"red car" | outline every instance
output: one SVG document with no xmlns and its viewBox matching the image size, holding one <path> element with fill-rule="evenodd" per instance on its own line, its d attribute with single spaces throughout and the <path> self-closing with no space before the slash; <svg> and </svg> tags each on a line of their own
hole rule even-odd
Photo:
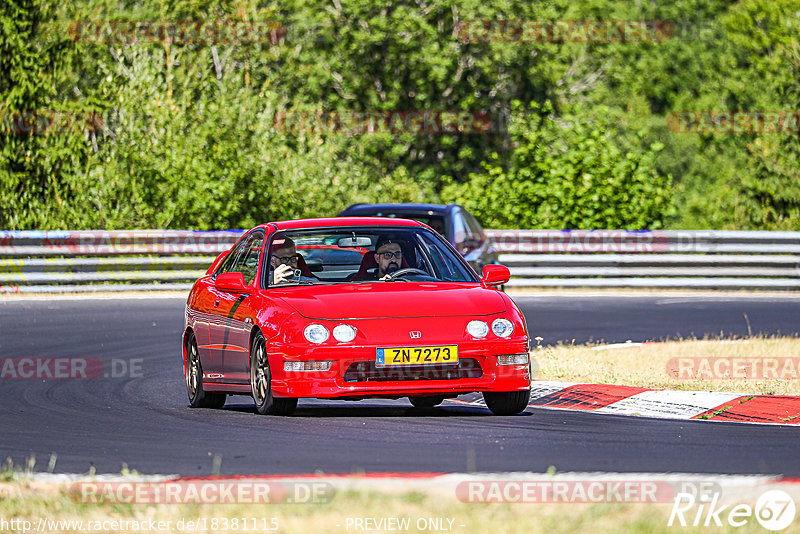
<svg viewBox="0 0 800 534">
<path fill-rule="evenodd" d="M 195 407 L 222 407 L 228 395 L 250 395 L 260 414 L 289 415 L 300 398 L 350 399 L 407 397 L 417 407 L 434 407 L 445 399 L 469 392 L 482 392 L 488 408 L 497 415 L 523 412 L 529 400 L 531 377 L 528 353 L 528 336 L 523 315 L 511 299 L 496 288 L 509 280 L 509 270 L 502 265 L 486 265 L 480 278 L 451 245 L 428 226 L 412 220 L 343 217 L 276 222 L 258 226 L 245 233 L 229 251 L 220 255 L 202 278 L 196 282 L 188 298 L 183 339 L 183 361 L 190 406 Z"/>
</svg>

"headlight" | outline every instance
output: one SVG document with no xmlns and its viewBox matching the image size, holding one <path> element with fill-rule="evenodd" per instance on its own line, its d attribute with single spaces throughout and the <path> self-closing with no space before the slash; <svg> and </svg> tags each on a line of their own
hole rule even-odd
<svg viewBox="0 0 800 534">
<path fill-rule="evenodd" d="M 485 337 L 488 333 L 489 329 L 486 323 L 482 321 L 477 320 L 473 320 L 468 323 L 467 328 L 467 332 L 474 337 L 479 338 Z"/>
<path fill-rule="evenodd" d="M 318 324 L 311 324 L 304 329 L 304 336 L 309 342 L 317 344 L 322 343 L 328 339 L 329 333 L 327 329 L 323 326 Z"/>
<path fill-rule="evenodd" d="M 508 337 L 512 334 L 514 330 L 514 326 L 509 320 L 502 318 L 498 318 L 493 321 L 492 326 L 492 332 L 499 337 Z"/>
<path fill-rule="evenodd" d="M 336 340 L 342 342 L 347 342 L 351 341 L 355 338 L 356 334 L 356 329 L 349 325 L 344 324 L 340 324 L 333 329 L 333 335 Z"/>
</svg>

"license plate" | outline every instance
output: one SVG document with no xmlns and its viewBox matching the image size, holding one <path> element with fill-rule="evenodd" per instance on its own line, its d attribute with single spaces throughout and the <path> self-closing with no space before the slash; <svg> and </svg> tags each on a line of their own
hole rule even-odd
<svg viewBox="0 0 800 534">
<path fill-rule="evenodd" d="M 445 346 L 403 347 L 395 347 L 377 348 L 377 353 L 376 366 L 384 366 L 418 365 L 441 364 L 458 364 L 458 349 L 457 345 L 447 345 Z"/>
</svg>

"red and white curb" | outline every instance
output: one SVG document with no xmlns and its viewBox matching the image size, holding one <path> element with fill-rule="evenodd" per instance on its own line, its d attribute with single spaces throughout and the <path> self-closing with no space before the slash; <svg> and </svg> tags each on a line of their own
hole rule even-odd
<svg viewBox="0 0 800 534">
<path fill-rule="evenodd" d="M 578 410 L 600 413 L 676 419 L 697 419 L 717 421 L 800 425 L 800 397 L 769 395 L 745 395 L 733 393 L 694 391 L 675 391 L 616 385 L 594 384 L 579 384 L 567 382 L 537 381 L 533 383 L 529 407 Z"/>
</svg>

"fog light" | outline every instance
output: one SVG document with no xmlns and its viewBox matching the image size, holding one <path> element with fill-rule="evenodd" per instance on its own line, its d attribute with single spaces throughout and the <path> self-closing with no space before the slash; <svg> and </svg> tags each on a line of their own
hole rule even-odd
<svg viewBox="0 0 800 534">
<path fill-rule="evenodd" d="M 489 330 L 488 326 L 485 322 L 477 320 L 473 320 L 468 323 L 467 328 L 467 332 L 474 337 L 478 338 L 482 338 L 487 335 Z"/>
<path fill-rule="evenodd" d="M 522 354 L 500 355 L 497 356 L 499 365 L 524 365 L 528 363 L 528 353 L 520 353 Z"/>
<path fill-rule="evenodd" d="M 305 328 L 304 333 L 305 338 L 310 342 L 317 344 L 322 343 L 327 340 L 329 336 L 329 332 L 324 326 L 317 324 L 311 324 Z"/>
<path fill-rule="evenodd" d="M 327 371 L 331 368 L 333 361 L 309 361 L 301 362 L 303 361 L 288 362 L 284 362 L 284 371 L 290 372 L 293 371 Z"/>
</svg>

